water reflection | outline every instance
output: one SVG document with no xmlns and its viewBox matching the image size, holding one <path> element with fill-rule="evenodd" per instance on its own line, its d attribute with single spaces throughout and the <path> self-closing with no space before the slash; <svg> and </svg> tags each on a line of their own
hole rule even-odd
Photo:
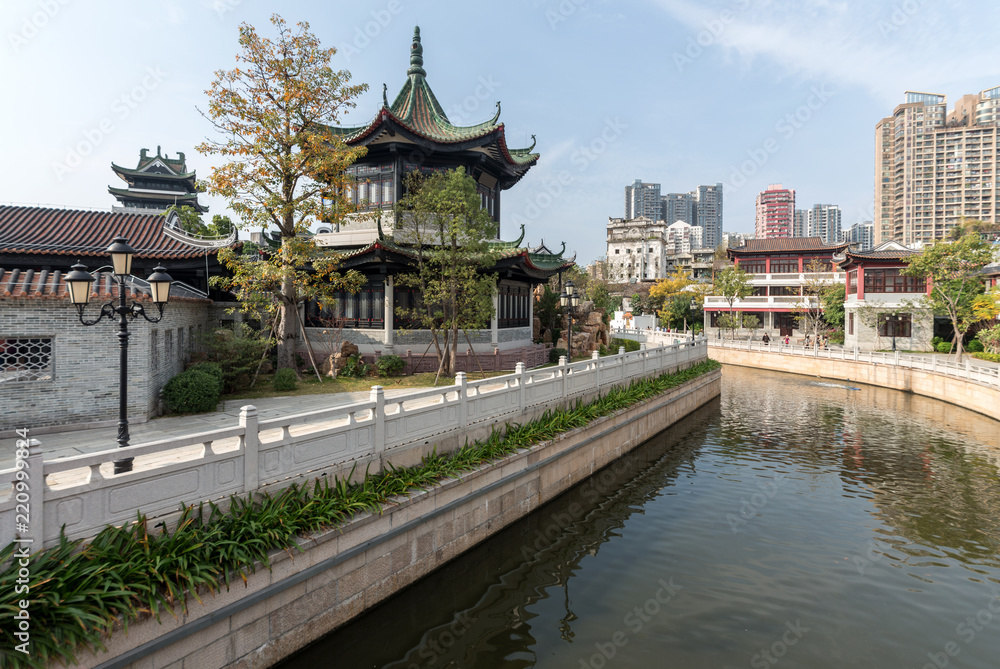
<svg viewBox="0 0 1000 669">
<path fill-rule="evenodd" d="M 726 367 L 722 398 L 542 509 L 286 663 L 290 667 L 338 666 L 355 667 L 729 667 L 762 666 L 829 667 L 921 667 L 942 657 L 963 667 L 995 667 L 1000 653 L 1000 503 L 998 423 L 979 414 L 904 393 L 804 377 Z"/>
</svg>

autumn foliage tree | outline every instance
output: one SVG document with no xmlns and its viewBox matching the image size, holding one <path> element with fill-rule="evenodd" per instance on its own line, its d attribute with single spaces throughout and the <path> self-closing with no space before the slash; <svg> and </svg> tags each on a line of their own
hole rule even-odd
<svg viewBox="0 0 1000 669">
<path fill-rule="evenodd" d="M 247 229 L 278 229 L 282 248 L 260 259 L 223 251 L 218 255 L 234 275 L 220 284 L 238 294 L 245 309 L 250 310 L 273 304 L 278 310 L 278 367 L 294 367 L 297 327 L 297 306 L 303 299 L 328 297 L 337 289 L 356 289 L 362 278 L 354 272 L 344 276 L 337 272 L 336 257 L 321 253 L 305 233 L 314 222 L 343 216 L 352 210 L 344 196 L 345 169 L 365 152 L 364 148 L 348 147 L 330 130 L 344 110 L 355 106 L 355 98 L 367 89 L 367 85 L 349 85 L 350 72 L 331 67 L 336 48 L 323 48 L 304 21 L 293 30 L 278 14 L 270 19 L 278 34 L 273 40 L 259 35 L 253 25 L 241 24 L 236 68 L 217 71 L 208 92 L 209 104 L 204 114 L 221 138 L 207 140 L 196 148 L 204 154 L 221 156 L 226 161 L 213 169 L 207 181 L 209 192 L 228 198 L 230 209 L 240 217 L 240 226 Z"/>
</svg>

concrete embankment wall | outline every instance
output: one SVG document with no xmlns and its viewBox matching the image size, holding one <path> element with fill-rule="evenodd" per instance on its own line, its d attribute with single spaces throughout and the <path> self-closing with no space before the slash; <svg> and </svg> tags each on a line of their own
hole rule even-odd
<svg viewBox="0 0 1000 669">
<path fill-rule="evenodd" d="M 118 633 L 109 640 L 107 652 L 94 655 L 83 653 L 79 658 L 82 667 L 130 667 L 134 669 L 177 669 L 213 667 L 267 667 L 323 636 L 531 512 L 716 397 L 721 393 L 721 371 L 710 372 L 658 397 L 516 454 L 428 490 L 402 498 L 379 514 L 357 518 L 341 528 L 299 541 L 304 552 L 274 554 L 271 571 L 260 569 L 249 577 L 245 588 L 238 578 L 230 590 L 202 597 L 203 605 L 190 600 L 187 613 L 161 614 L 161 624 L 150 620 L 130 625 L 128 634 Z"/>
<path fill-rule="evenodd" d="M 758 351 L 751 351 L 712 346 L 710 350 L 710 357 L 722 363 L 727 364 L 786 372 L 829 379 L 835 379 L 905 391 L 955 404 L 995 418 L 1000 410 L 1000 389 L 958 378 L 903 366 L 806 356 L 796 356 Z"/>
</svg>

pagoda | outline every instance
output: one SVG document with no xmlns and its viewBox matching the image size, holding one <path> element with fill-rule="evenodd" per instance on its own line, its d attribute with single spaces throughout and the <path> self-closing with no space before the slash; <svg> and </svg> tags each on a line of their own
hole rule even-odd
<svg viewBox="0 0 1000 669">
<path fill-rule="evenodd" d="M 341 256 L 341 267 L 364 273 L 367 282 L 357 293 L 340 293 L 331 308 L 322 308 L 313 301 L 305 307 L 308 330 L 334 320 L 343 324 L 345 339 L 359 346 L 362 353 L 401 351 L 411 346 L 422 349 L 429 345 L 431 335 L 399 316 L 396 308 L 411 309 L 419 298 L 415 291 L 395 286 L 394 277 L 411 271 L 416 261 L 414 252 L 394 236 L 394 206 L 405 196 L 406 175 L 415 171 L 427 174 L 462 168 L 476 180 L 482 206 L 499 225 L 501 192 L 514 186 L 540 158 L 533 145 L 513 150 L 507 146 L 504 124 L 499 122 L 500 103 L 491 119 L 468 127 L 452 124 L 427 82 L 419 27 L 414 28 L 407 79 L 390 105 L 384 85 L 382 104 L 370 122 L 362 126 L 329 128 L 349 146 L 367 146 L 367 153 L 346 171 L 351 178 L 345 194 L 358 210 L 328 232 L 315 234 L 316 245 L 335 249 Z M 490 330 L 469 331 L 468 345 L 477 354 L 502 352 L 532 360 L 538 346 L 532 343 L 533 288 L 574 265 L 575 257 L 564 259 L 565 245 L 555 253 L 542 244 L 535 246 L 522 245 L 525 234 L 523 225 L 516 241 L 491 240 L 499 259 L 489 271 L 498 276 Z"/>
<path fill-rule="evenodd" d="M 452 123 L 427 82 L 419 27 L 415 27 L 413 37 L 407 79 L 390 106 L 383 84 L 383 102 L 373 119 L 365 125 L 353 127 L 331 127 L 330 131 L 350 146 L 366 146 L 368 153 L 347 171 L 354 181 L 345 196 L 362 212 L 378 212 L 385 231 L 392 231 L 392 207 L 403 197 L 406 174 L 416 171 L 429 173 L 463 167 L 476 180 L 483 208 L 499 223 L 501 207 L 501 192 L 514 186 L 539 159 L 539 154 L 533 152 L 535 142 L 525 148 L 508 148 L 504 124 L 499 122 L 500 102 L 496 102 L 496 111 L 491 119 L 471 126 L 459 126 Z M 368 242 L 375 239 L 375 227 L 371 216 L 363 216 L 341 225 L 344 230 L 367 229 Z"/>
<path fill-rule="evenodd" d="M 112 169 L 127 185 L 126 189 L 109 187 L 109 191 L 121 204 L 113 210 L 143 213 L 161 213 L 171 206 L 189 206 L 200 214 L 208 211 L 208 207 L 199 203 L 195 171 L 187 172 L 184 152 L 178 152 L 176 160 L 161 155 L 161 147 L 157 146 L 156 156 L 149 157 L 145 148 L 141 149 L 139 161 L 135 169 L 129 169 L 112 163 Z"/>
</svg>

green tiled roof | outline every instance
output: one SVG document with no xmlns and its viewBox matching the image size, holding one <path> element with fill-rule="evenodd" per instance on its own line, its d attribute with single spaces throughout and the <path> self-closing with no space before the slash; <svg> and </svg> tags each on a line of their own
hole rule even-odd
<svg viewBox="0 0 1000 669">
<path fill-rule="evenodd" d="M 536 153 L 532 153 L 535 143 L 524 149 L 508 149 L 503 134 L 504 125 L 498 122 L 500 114 L 500 102 L 492 119 L 472 126 L 457 126 L 451 123 L 426 80 L 426 72 L 423 67 L 422 49 L 419 27 L 415 27 L 407 80 L 390 106 L 383 91 L 383 106 L 376 118 L 364 125 L 351 127 L 329 127 L 332 133 L 341 137 L 346 144 L 363 138 L 375 128 L 382 117 L 387 115 L 414 133 L 432 141 L 446 144 L 478 139 L 499 131 L 500 135 L 498 142 L 501 152 L 515 165 L 529 165 L 541 157 Z"/>
<path fill-rule="evenodd" d="M 138 169 L 131 169 L 120 166 L 112 162 L 112 169 L 117 173 L 124 176 L 141 177 L 154 177 L 159 179 L 174 180 L 193 180 L 196 176 L 196 172 L 187 172 L 179 173 L 175 175 L 159 173 L 153 173 L 142 171 Z"/>
</svg>

